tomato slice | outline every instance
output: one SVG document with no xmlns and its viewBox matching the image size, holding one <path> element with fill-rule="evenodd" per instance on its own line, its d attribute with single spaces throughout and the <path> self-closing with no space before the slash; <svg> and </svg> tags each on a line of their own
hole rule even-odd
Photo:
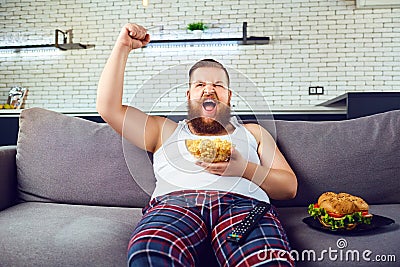
<svg viewBox="0 0 400 267">
<path fill-rule="evenodd" d="M 368 211 L 363 211 L 361 215 L 364 216 L 368 216 L 366 217 L 372 216 Z"/>
<path fill-rule="evenodd" d="M 319 208 L 319 207 L 318 203 L 315 203 L 314 206 L 314 208 Z"/>
<path fill-rule="evenodd" d="M 340 218 L 344 216 L 345 215 L 333 213 L 331 212 L 327 212 L 329 216 L 336 218 Z"/>
</svg>

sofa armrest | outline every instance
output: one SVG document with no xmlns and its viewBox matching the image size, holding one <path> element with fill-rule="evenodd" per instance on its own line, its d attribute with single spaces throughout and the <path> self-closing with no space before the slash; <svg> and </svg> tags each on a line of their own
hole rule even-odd
<svg viewBox="0 0 400 267">
<path fill-rule="evenodd" d="M 0 211 L 5 209 L 15 204 L 17 199 L 17 179 L 16 156 L 16 146 L 0 146 Z"/>
</svg>

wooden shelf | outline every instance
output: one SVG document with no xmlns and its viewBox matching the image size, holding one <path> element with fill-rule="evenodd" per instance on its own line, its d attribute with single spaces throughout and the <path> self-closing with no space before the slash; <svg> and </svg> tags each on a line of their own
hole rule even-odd
<svg viewBox="0 0 400 267">
<path fill-rule="evenodd" d="M 4 46 L 0 46 L 0 50 L 3 50 L 15 52 L 19 52 L 23 50 L 31 50 L 42 49 L 46 50 L 48 49 L 50 50 L 56 48 L 64 51 L 67 50 L 86 49 L 95 47 L 95 45 L 89 44 L 73 43 L 72 40 L 72 29 L 65 32 L 62 31 L 56 28 L 55 33 L 55 43 L 53 44 L 44 44 L 22 45 L 16 45 Z M 59 41 L 59 34 L 62 34 L 63 38 L 62 37 L 63 42 L 61 44 Z M 67 36 L 71 37 L 69 41 L 67 41 Z"/>
<path fill-rule="evenodd" d="M 256 37 L 252 36 L 247 38 L 247 22 L 243 22 L 242 31 L 242 38 L 223 38 L 205 39 L 201 39 L 165 40 L 154 40 L 149 43 L 146 47 L 192 47 L 213 46 L 219 46 L 242 45 L 264 45 L 269 43 L 271 37 Z"/>
<path fill-rule="evenodd" d="M 64 51 L 69 50 L 82 49 L 86 49 L 94 47 L 94 45 L 83 44 L 77 43 L 73 43 L 75 44 L 57 44 L 59 45 L 53 44 L 45 44 L 31 45 L 11 46 L 0 46 L 0 50 L 11 50 L 15 52 L 18 52 L 22 50 L 28 50 L 43 49 L 47 49 L 56 48 Z"/>
<path fill-rule="evenodd" d="M 236 45 L 264 45 L 269 43 L 271 37 L 250 37 L 248 38 L 226 38 L 204 39 L 194 39 L 172 40 L 154 40 L 149 43 L 146 47 L 171 47 L 202 46 L 213 46 Z"/>
</svg>

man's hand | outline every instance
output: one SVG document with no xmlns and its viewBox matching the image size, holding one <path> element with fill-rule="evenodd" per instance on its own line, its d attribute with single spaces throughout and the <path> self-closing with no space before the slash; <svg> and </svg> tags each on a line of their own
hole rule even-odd
<svg viewBox="0 0 400 267">
<path fill-rule="evenodd" d="M 116 44 L 124 47 L 128 47 L 131 50 L 135 49 L 140 48 L 146 45 L 150 42 L 150 35 L 148 34 L 146 29 L 142 26 L 136 24 L 128 23 L 122 28 L 117 40 Z"/>
<path fill-rule="evenodd" d="M 210 172 L 210 173 L 222 176 L 230 176 L 243 177 L 248 163 L 238 151 L 233 147 L 231 153 L 230 160 L 226 162 L 209 163 L 205 162 L 197 162 L 196 164 L 204 168 L 204 170 Z"/>
</svg>

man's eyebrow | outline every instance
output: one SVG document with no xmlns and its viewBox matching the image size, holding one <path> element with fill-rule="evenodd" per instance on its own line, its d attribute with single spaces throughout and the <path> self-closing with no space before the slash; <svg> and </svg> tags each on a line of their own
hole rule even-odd
<svg viewBox="0 0 400 267">
<path fill-rule="evenodd" d="M 205 82 L 207 81 L 198 80 L 196 80 L 189 83 L 194 83 Z M 216 84 L 219 83 L 225 84 L 224 83 L 224 81 L 219 80 L 212 83 Z"/>
</svg>

